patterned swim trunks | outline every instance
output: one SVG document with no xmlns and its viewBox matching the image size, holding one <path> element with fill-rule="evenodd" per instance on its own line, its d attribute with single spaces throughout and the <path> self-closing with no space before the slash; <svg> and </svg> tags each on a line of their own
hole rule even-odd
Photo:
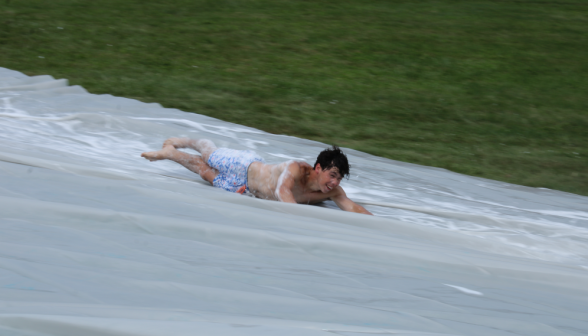
<svg viewBox="0 0 588 336">
<path fill-rule="evenodd" d="M 237 150 L 225 148 L 219 148 L 210 155 L 208 162 L 209 166 L 219 171 L 219 173 L 213 181 L 213 186 L 232 192 L 237 191 L 241 186 L 245 185 L 247 190 L 249 190 L 247 182 L 248 170 L 249 165 L 256 161 L 265 162 L 264 159 L 254 152 L 250 150 Z"/>
</svg>

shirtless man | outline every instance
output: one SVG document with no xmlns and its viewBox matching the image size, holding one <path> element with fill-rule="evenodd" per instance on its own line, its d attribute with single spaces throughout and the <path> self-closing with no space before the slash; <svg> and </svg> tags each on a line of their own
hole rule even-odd
<svg viewBox="0 0 588 336">
<path fill-rule="evenodd" d="M 242 193 L 249 191 L 258 198 L 276 200 L 289 203 L 312 204 L 329 199 L 333 200 L 342 210 L 372 215 L 369 211 L 349 199 L 339 185 L 343 177 L 349 175 L 349 165 L 346 157 L 339 148 L 335 146 L 320 153 L 314 167 L 305 162 L 297 161 L 290 161 L 273 165 L 266 164 L 263 159 L 254 152 L 249 150 L 242 151 L 225 148 L 217 148 L 212 141 L 205 139 L 171 138 L 165 141 L 162 150 L 142 153 L 142 157 L 152 161 L 168 159 L 176 162 L 199 175 L 214 186 L 228 191 Z M 201 157 L 176 150 L 179 148 L 190 148 L 200 152 Z"/>
</svg>

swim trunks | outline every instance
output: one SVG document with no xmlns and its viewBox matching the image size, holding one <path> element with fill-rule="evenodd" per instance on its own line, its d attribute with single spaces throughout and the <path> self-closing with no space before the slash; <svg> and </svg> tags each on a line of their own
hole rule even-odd
<svg viewBox="0 0 588 336">
<path fill-rule="evenodd" d="M 249 150 L 237 150 L 225 148 L 219 148 L 210 155 L 208 162 L 209 166 L 219 171 L 219 173 L 213 181 L 213 186 L 232 192 L 236 191 L 245 184 L 247 192 L 249 190 L 247 182 L 248 170 L 249 165 L 256 161 L 265 162 L 263 158 L 253 151 Z"/>
</svg>

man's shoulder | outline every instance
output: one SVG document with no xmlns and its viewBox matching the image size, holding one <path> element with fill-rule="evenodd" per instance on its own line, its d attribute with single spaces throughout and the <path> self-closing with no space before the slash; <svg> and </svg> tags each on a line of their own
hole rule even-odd
<svg viewBox="0 0 588 336">
<path fill-rule="evenodd" d="M 313 167 L 307 163 L 302 161 L 288 161 L 285 170 L 289 172 L 288 177 L 292 179 L 295 184 L 304 183 Z"/>
<path fill-rule="evenodd" d="M 289 161 L 288 164 L 288 169 L 292 172 L 301 172 L 305 173 L 313 168 L 312 167 L 312 166 L 306 162 L 302 161 Z"/>
</svg>

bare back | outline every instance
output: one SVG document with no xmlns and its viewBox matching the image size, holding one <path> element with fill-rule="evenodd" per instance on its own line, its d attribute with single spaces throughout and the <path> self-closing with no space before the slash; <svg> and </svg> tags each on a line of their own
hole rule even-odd
<svg viewBox="0 0 588 336">
<path fill-rule="evenodd" d="M 283 173 L 288 173 L 287 167 L 295 161 L 288 161 L 278 164 L 265 164 L 261 162 L 254 162 L 249 166 L 247 179 L 250 192 L 254 194 L 258 198 L 274 200 L 279 200 L 278 194 L 276 189 L 281 178 Z"/>
</svg>

